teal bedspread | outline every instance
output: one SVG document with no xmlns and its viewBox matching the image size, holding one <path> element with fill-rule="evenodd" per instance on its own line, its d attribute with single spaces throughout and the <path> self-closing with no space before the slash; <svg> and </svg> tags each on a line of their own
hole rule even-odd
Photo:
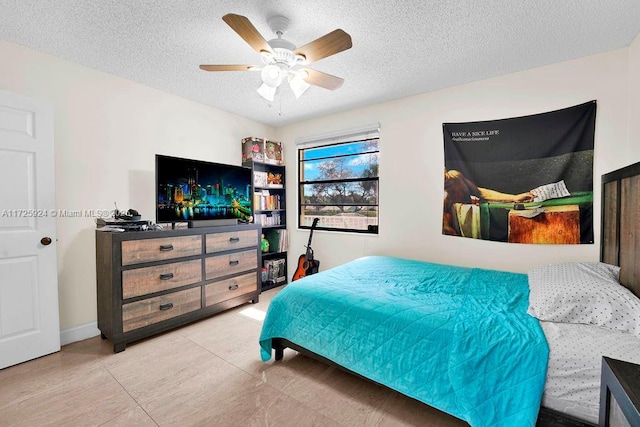
<svg viewBox="0 0 640 427">
<path fill-rule="evenodd" d="M 499 271 L 457 267 L 389 257 L 371 256 L 301 279 L 288 285 L 275 296 L 269 307 L 260 338 L 261 356 L 264 361 L 271 359 L 271 338 L 284 338 L 359 374 L 466 421 L 472 426 L 535 426 L 544 385 L 548 355 L 547 342 L 537 320 L 526 313 L 529 293 L 526 275 Z"/>
</svg>

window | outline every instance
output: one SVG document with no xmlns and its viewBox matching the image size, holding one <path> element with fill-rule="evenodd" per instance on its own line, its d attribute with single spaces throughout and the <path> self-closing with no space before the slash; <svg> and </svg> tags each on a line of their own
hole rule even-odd
<svg viewBox="0 0 640 427">
<path fill-rule="evenodd" d="M 329 136 L 309 138 L 305 141 L 298 141 L 299 213 L 299 228 L 310 228 L 314 218 L 320 218 L 315 229 L 378 234 L 379 214 L 379 204 L 378 200 L 379 184 L 378 168 L 379 162 L 379 133 L 377 125 Z"/>
</svg>

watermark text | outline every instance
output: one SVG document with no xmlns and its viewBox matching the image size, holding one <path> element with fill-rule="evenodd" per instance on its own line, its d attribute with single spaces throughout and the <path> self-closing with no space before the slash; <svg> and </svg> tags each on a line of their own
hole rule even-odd
<svg viewBox="0 0 640 427">
<path fill-rule="evenodd" d="M 108 210 L 110 209 L 3 209 L 0 213 L 0 218 L 73 218 L 106 218 L 113 217 L 115 213 L 114 209 Z"/>
</svg>

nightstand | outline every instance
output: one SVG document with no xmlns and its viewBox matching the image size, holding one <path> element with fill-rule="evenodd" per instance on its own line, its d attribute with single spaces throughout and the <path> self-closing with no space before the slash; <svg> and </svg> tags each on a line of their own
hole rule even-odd
<svg viewBox="0 0 640 427">
<path fill-rule="evenodd" d="M 614 427 L 629 426 L 633 427 L 640 426 L 640 365 L 609 358 L 603 356 L 601 379 L 601 395 L 600 399 L 599 426 L 609 426 Z"/>
</svg>

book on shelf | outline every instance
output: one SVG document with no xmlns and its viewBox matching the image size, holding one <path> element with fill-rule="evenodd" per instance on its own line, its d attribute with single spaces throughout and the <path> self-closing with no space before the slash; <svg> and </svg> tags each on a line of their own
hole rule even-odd
<svg viewBox="0 0 640 427">
<path fill-rule="evenodd" d="M 269 243 L 270 250 L 273 252 L 286 252 L 288 249 L 288 234 L 286 229 L 272 229 L 265 232 L 265 236 Z"/>
<path fill-rule="evenodd" d="M 264 227 L 275 226 L 281 225 L 281 219 L 280 212 L 273 212 L 269 214 L 254 214 L 254 222 Z"/>
<path fill-rule="evenodd" d="M 278 233 L 279 237 L 278 246 L 278 251 L 280 252 L 284 252 L 288 251 L 288 233 L 286 229 L 280 229 L 278 230 L 274 230 Z"/>
<path fill-rule="evenodd" d="M 280 195 L 270 193 L 269 190 L 262 190 L 254 193 L 253 198 L 253 205 L 255 210 L 277 210 L 281 209 Z"/>
</svg>

